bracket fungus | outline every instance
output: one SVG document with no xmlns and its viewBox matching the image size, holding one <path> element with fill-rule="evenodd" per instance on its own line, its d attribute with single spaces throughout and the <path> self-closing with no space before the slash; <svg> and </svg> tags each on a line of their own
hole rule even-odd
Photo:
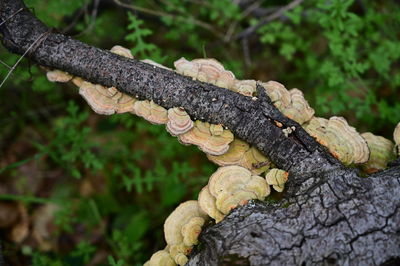
<svg viewBox="0 0 400 266">
<path fill-rule="evenodd" d="M 224 215 L 228 214 L 231 210 L 239 205 L 245 205 L 249 200 L 254 199 L 264 200 L 266 196 L 270 194 L 270 189 L 266 182 L 262 177 L 255 175 L 245 168 L 238 166 L 226 166 L 224 167 L 220 167 L 210 178 L 208 184 L 204 189 L 208 188 L 210 195 L 215 198 L 215 206 L 218 211 Z M 206 212 L 212 211 L 211 215 L 216 216 L 213 204 L 209 204 L 211 201 L 207 192 L 202 191 L 204 193 L 200 198 L 200 200 L 207 199 L 199 205 L 203 207 Z"/>
<path fill-rule="evenodd" d="M 201 228 L 208 218 L 207 214 L 202 211 L 197 201 L 191 200 L 180 204 L 167 218 L 164 224 L 164 235 L 168 246 L 168 250 L 175 262 L 179 265 L 184 265 L 188 260 L 186 256 L 192 249 L 193 245 L 197 244 L 197 238 L 201 231 Z"/>
<path fill-rule="evenodd" d="M 370 151 L 370 155 L 369 159 L 366 163 L 362 165 L 363 170 L 368 173 L 372 173 L 382 169 L 386 168 L 388 162 L 395 158 L 393 152 L 394 148 L 394 144 L 389 140 L 383 137 L 375 135 L 369 132 L 367 132 L 360 135 L 367 141 L 367 143 Z"/>
<path fill-rule="evenodd" d="M 299 123 L 299 124 L 303 124 L 311 119 L 314 115 L 315 111 L 310 106 L 304 97 L 303 92 L 296 88 L 289 91 L 291 99 L 289 106 L 288 106 L 282 110 L 282 113 L 289 118 Z"/>
<path fill-rule="evenodd" d="M 225 216 L 223 213 L 219 211 L 216 205 L 216 201 L 215 197 L 211 194 L 208 188 L 208 184 L 204 187 L 203 187 L 199 194 L 198 199 L 198 203 L 201 209 L 217 222 L 216 223 L 220 222 Z"/>
<path fill-rule="evenodd" d="M 65 72 L 56 69 L 54 70 L 48 71 L 46 74 L 47 79 L 52 82 L 59 82 L 63 83 L 68 82 L 73 78 L 73 76 Z"/>
<path fill-rule="evenodd" d="M 395 142 L 395 149 L 397 150 L 397 154 L 400 158 L 400 122 L 399 122 L 396 127 L 393 134 L 393 138 Z"/>
<path fill-rule="evenodd" d="M 174 62 L 174 66 L 179 74 L 186 75 L 203 82 L 207 82 L 221 87 L 233 90 L 235 83 L 235 76 L 231 71 L 225 70 L 224 66 L 221 63 L 214 59 L 196 59 L 189 61 L 182 57 L 178 60 Z"/>
<path fill-rule="evenodd" d="M 166 126 L 166 130 L 173 136 L 177 136 L 183 134 L 187 132 L 191 129 L 193 128 L 194 124 L 190 117 L 183 108 L 177 107 L 173 108 L 168 109 L 168 121 Z"/>
<path fill-rule="evenodd" d="M 136 101 L 134 104 L 134 113 L 137 115 L 142 117 L 148 121 L 153 124 L 166 124 L 168 121 L 168 117 L 167 110 L 164 108 L 156 104 L 152 101 L 145 100 L 143 101 Z"/>
<path fill-rule="evenodd" d="M 172 69 L 165 66 L 154 61 L 150 59 L 145 59 L 140 61 L 157 67 L 172 71 Z"/>
<path fill-rule="evenodd" d="M 168 251 L 164 250 L 159 250 L 151 256 L 150 260 L 146 262 L 143 266 L 175 266 L 176 264 L 175 262 Z"/>
<path fill-rule="evenodd" d="M 289 173 L 283 170 L 275 168 L 272 169 L 266 173 L 266 182 L 274 188 L 277 192 L 281 192 L 284 190 L 284 186 L 288 179 Z"/>
<path fill-rule="evenodd" d="M 283 110 L 290 105 L 291 101 L 291 96 L 289 92 L 285 87 L 285 86 L 278 82 L 274 81 L 269 81 L 267 82 L 261 82 L 261 85 L 264 87 L 265 91 L 270 98 L 274 105 L 281 111 Z"/>
<path fill-rule="evenodd" d="M 259 150 L 254 147 L 250 147 L 247 143 L 239 139 L 235 138 L 229 146 L 229 148 L 227 152 L 221 155 L 213 155 L 207 154 L 208 159 L 213 162 L 220 166 L 224 166 L 235 165 L 241 166 L 249 170 L 254 174 L 258 175 L 266 171 L 269 167 L 271 163 L 268 158 L 263 155 Z"/>
<path fill-rule="evenodd" d="M 211 133 L 211 125 L 207 122 L 203 122 L 198 120 L 194 122 L 194 127 L 188 132 L 178 136 L 180 142 L 184 144 L 192 144 L 196 145 L 203 151 L 208 154 L 215 155 L 219 155 L 223 154 L 228 151 L 229 145 L 234 139 L 232 132 L 226 129 L 218 130 L 214 126 Z"/>
<path fill-rule="evenodd" d="M 117 45 L 116 45 L 112 47 L 110 51 L 113 53 L 118 54 L 118 55 L 132 59 L 134 58 L 133 55 L 132 55 L 130 50 L 124 47 Z"/>
<path fill-rule="evenodd" d="M 79 93 L 87 102 L 96 113 L 106 115 L 110 115 L 116 113 L 134 112 L 134 105 L 135 99 L 127 95 L 120 92 L 114 87 L 108 88 L 104 87 L 100 85 L 94 84 L 84 81 L 80 85 Z"/>
<path fill-rule="evenodd" d="M 322 145 L 326 146 L 333 155 L 346 165 L 355 164 L 361 164 L 367 162 L 369 157 L 370 152 L 367 143 L 363 137 L 356 131 L 354 127 L 349 126 L 346 120 L 342 117 L 337 117 L 333 116 L 328 120 L 323 118 L 313 117 L 304 127 L 307 132 L 312 136 Z"/>
<path fill-rule="evenodd" d="M 106 115 L 110 115 L 116 113 L 134 112 L 134 104 L 137 100 L 132 97 L 119 91 L 114 87 L 107 88 L 103 86 L 85 81 L 77 77 L 72 80 L 74 84 L 79 87 L 79 92 L 91 107 L 96 113 Z M 131 51 L 121 46 L 116 46 L 112 47 L 111 52 L 129 58 L 133 58 Z"/>
<path fill-rule="evenodd" d="M 246 96 L 253 96 L 253 95 L 256 91 L 256 84 L 257 84 L 255 80 L 237 80 L 235 84 L 235 88 L 234 91 Z"/>
</svg>

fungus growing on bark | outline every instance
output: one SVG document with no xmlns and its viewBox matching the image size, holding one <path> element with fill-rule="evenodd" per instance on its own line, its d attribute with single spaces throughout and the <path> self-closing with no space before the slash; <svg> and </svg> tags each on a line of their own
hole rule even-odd
<svg viewBox="0 0 400 266">
<path fill-rule="evenodd" d="M 395 142 L 395 149 L 397 150 L 397 154 L 400 158 L 400 122 L 399 122 L 396 127 L 393 134 L 393 138 Z"/>
<path fill-rule="evenodd" d="M 134 104 L 137 100 L 132 97 L 119 91 L 114 87 L 107 88 L 103 86 L 95 84 L 85 81 L 78 77 L 77 77 L 72 80 L 74 84 L 79 87 L 79 92 L 91 107 L 96 113 L 106 115 L 110 115 L 116 113 L 134 112 Z M 116 46 L 112 47 L 111 52 L 125 57 L 132 58 L 133 57 L 129 50 L 121 46 Z"/>
<path fill-rule="evenodd" d="M 156 104 L 152 101 L 145 100 L 143 101 L 136 101 L 134 105 L 134 113 L 137 115 L 142 117 L 148 121 L 153 124 L 166 124 L 168 121 L 168 114 L 166 109 Z"/>
<path fill-rule="evenodd" d="M 120 92 L 114 87 L 108 88 L 98 85 L 93 84 L 85 81 L 80 84 L 79 94 L 82 95 L 87 102 L 96 113 L 106 115 L 110 115 L 116 113 L 134 112 L 134 105 L 135 99 L 127 95 Z"/>
<path fill-rule="evenodd" d="M 197 243 L 197 238 L 201 231 L 201 227 L 208 218 L 207 214 L 202 211 L 199 206 L 197 201 L 191 200 L 180 204 L 167 218 L 164 224 L 164 234 L 168 247 L 168 251 L 176 263 L 180 265 L 185 265 L 188 259 L 187 259 L 186 255 L 190 253 L 193 245 Z"/>
<path fill-rule="evenodd" d="M 270 98 L 273 103 L 280 111 L 284 110 L 287 106 L 289 106 L 291 102 L 291 98 L 290 94 L 286 88 L 281 83 L 274 81 L 269 81 L 267 82 L 261 82 L 261 84 L 264 88 L 267 94 Z"/>
<path fill-rule="evenodd" d="M 218 86 L 229 89 L 233 89 L 235 82 L 235 77 L 233 73 L 224 69 L 223 65 L 214 59 L 196 59 L 189 61 L 182 57 L 178 60 L 173 63 L 178 73 L 189 76 L 200 81 L 211 83 Z"/>
<path fill-rule="evenodd" d="M 143 266 L 175 266 L 176 264 L 175 262 L 168 251 L 164 250 L 159 250 L 151 256 L 150 260 L 146 262 Z"/>
<path fill-rule="evenodd" d="M 176 69 L 177 73 L 188 76 L 192 77 L 194 80 L 198 75 L 199 67 L 195 64 L 187 60 L 183 57 L 173 63 Z"/>
<path fill-rule="evenodd" d="M 221 167 L 211 176 L 207 186 L 211 195 L 216 199 L 215 204 L 217 209 L 224 214 L 228 214 L 231 210 L 239 205 L 244 205 L 251 199 L 256 199 L 263 200 L 271 192 L 266 182 L 262 177 L 254 175 L 247 169 L 239 166 L 227 166 L 225 167 Z"/>
<path fill-rule="evenodd" d="M 342 117 L 337 117 L 333 116 L 329 120 L 322 118 L 314 117 L 304 126 L 305 130 L 321 144 L 327 147 L 331 153 L 343 163 L 347 165 L 352 164 L 358 164 L 365 163 L 369 157 L 369 149 L 366 141 L 355 129 L 355 128 L 348 125 L 346 120 Z"/>
<path fill-rule="evenodd" d="M 216 223 L 220 222 L 225 216 L 225 215 L 218 210 L 216 206 L 216 201 L 215 197 L 211 194 L 208 188 L 208 184 L 204 187 L 203 187 L 199 194 L 198 199 L 198 203 L 201 209 L 217 222 Z"/>
<path fill-rule="evenodd" d="M 48 71 L 46 74 L 47 79 L 52 82 L 63 82 L 61 83 L 69 82 L 73 77 L 73 76 L 65 72 L 56 69 L 54 70 Z"/>
<path fill-rule="evenodd" d="M 154 61 L 150 59 L 145 59 L 140 61 L 142 62 L 153 65 L 154 66 L 168 70 L 172 71 L 172 69 L 165 66 Z"/>
<path fill-rule="evenodd" d="M 382 169 L 386 168 L 388 162 L 395 158 L 393 153 L 394 145 L 391 141 L 383 137 L 375 135 L 369 132 L 362 134 L 361 135 L 367 142 L 370 152 L 370 156 L 367 162 L 362 165 L 363 170 L 368 173 L 372 173 Z"/>
<path fill-rule="evenodd" d="M 284 186 L 288 179 L 289 173 L 283 170 L 275 168 L 272 169 L 266 173 L 266 182 L 274 188 L 277 192 L 281 192 L 284 190 Z"/>
<path fill-rule="evenodd" d="M 79 77 L 74 77 L 72 80 L 72 83 L 78 87 L 82 87 L 80 86 L 86 81 L 81 78 Z"/>
<path fill-rule="evenodd" d="M 210 129 L 211 125 L 207 122 L 202 122 L 198 120 L 194 122 L 194 127 L 188 132 L 178 136 L 180 142 L 184 144 L 192 144 L 197 145 L 203 151 L 208 154 L 215 155 L 219 155 L 223 154 L 229 150 L 229 144 L 234 140 L 233 134 L 228 130 L 223 129 L 221 132 L 214 127 L 213 128 L 214 135 Z"/>
<path fill-rule="evenodd" d="M 260 151 L 254 147 L 250 147 L 247 143 L 239 139 L 235 138 L 229 146 L 228 152 L 218 156 L 212 155 L 207 155 L 208 159 L 213 162 L 221 166 L 237 165 L 244 167 L 252 172 L 252 173 L 257 175 L 260 174 L 268 169 L 270 165 L 270 161 Z"/>
<path fill-rule="evenodd" d="M 254 80 L 237 80 L 235 84 L 234 91 L 235 91 L 246 96 L 253 96 L 253 95 L 256 91 L 256 81 Z"/>
<path fill-rule="evenodd" d="M 189 130 L 193 128 L 194 124 L 190 117 L 183 108 L 177 107 L 173 108 L 168 109 L 168 121 L 166 126 L 166 130 L 173 136 L 177 136 L 185 133 L 189 131 Z"/>
<path fill-rule="evenodd" d="M 113 53 L 118 54 L 118 55 L 132 59 L 134 58 L 133 55 L 132 55 L 130 50 L 124 47 L 117 45 L 116 45 L 112 47 L 110 51 Z"/>
<path fill-rule="evenodd" d="M 311 108 L 308 103 L 305 99 L 303 93 L 298 89 L 292 89 L 288 92 L 290 93 L 291 101 L 289 105 L 290 106 L 288 106 L 282 110 L 282 113 L 289 118 L 299 123 L 299 124 L 303 124 L 311 119 L 314 115 L 314 109 Z"/>
</svg>

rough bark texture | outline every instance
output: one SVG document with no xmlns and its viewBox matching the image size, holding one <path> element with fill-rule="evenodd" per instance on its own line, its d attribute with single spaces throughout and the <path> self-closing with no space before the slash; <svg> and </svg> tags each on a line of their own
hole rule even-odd
<svg viewBox="0 0 400 266">
<path fill-rule="evenodd" d="M 315 177 L 311 177 L 303 183 L 298 193 L 292 197 L 276 204 L 268 204 L 257 202 L 235 210 L 219 224 L 206 228 L 200 238 L 201 246 L 191 259 L 189 265 L 235 265 L 235 261 L 242 265 L 382 265 L 400 265 L 400 199 L 399 194 L 400 168 L 392 168 L 387 171 L 379 173 L 372 177 L 362 179 L 358 178 L 355 172 L 345 170 L 329 172 Z"/>
<path fill-rule="evenodd" d="M 194 118 L 226 126 L 237 136 L 254 145 L 272 160 L 277 166 L 291 173 L 284 201 L 274 204 L 256 202 L 237 209 L 219 224 L 210 226 L 201 234 L 201 244 L 191 258 L 190 265 L 243 264 L 261 265 L 296 264 L 300 265 L 317 264 L 363 265 L 368 264 L 393 264 L 400 261 L 400 167 L 395 165 L 390 169 L 369 178 L 361 178 L 356 170 L 345 168 L 296 123 L 282 115 L 272 104 L 259 85 L 257 100 L 205 83 L 194 81 L 190 78 L 134 60 L 128 59 L 85 44 L 63 35 L 52 33 L 28 11 L 20 0 L 0 0 L 0 29 L 3 45 L 13 52 L 22 54 L 28 50 L 27 56 L 43 66 L 63 70 L 92 82 L 115 87 L 138 98 L 151 100 L 166 108 L 181 106 Z M 296 126 L 295 132 L 288 137 L 283 134 L 282 128 Z M 274 120 L 282 123 L 284 127 L 280 128 L 275 125 Z"/>
<path fill-rule="evenodd" d="M 259 99 L 255 101 L 248 97 L 205 83 L 195 81 L 188 77 L 135 60 L 125 58 L 104 50 L 93 47 L 63 35 L 52 33 L 27 10 L 21 1 L 3 0 L 0 9 L 0 18 L 4 23 L 0 29 L 3 35 L 3 45 L 13 52 L 22 54 L 31 47 L 32 43 L 37 42 L 27 55 L 32 59 L 44 66 L 62 70 L 85 79 L 93 83 L 116 87 L 120 90 L 141 99 L 150 99 L 162 106 L 168 108 L 180 106 L 184 108 L 193 119 L 198 119 L 217 124 L 222 124 L 228 128 L 237 136 L 256 146 L 281 168 L 289 171 L 306 173 L 318 171 L 322 168 L 328 169 L 340 167 L 340 163 L 328 153 L 296 123 L 283 116 L 270 102 L 267 96 L 262 101 Z M 283 134 L 282 129 L 292 125 L 296 127 L 295 133 L 288 137 Z M 279 129 L 272 120 L 280 121 L 285 126 Z"/>
</svg>

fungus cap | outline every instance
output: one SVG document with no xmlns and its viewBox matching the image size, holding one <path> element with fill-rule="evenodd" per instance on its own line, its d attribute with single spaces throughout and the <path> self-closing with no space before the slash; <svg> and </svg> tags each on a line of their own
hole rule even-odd
<svg viewBox="0 0 400 266">
<path fill-rule="evenodd" d="M 130 50 L 126 48 L 119 45 L 115 45 L 117 46 L 113 46 L 110 51 L 115 54 L 119 54 L 118 55 L 132 59 L 134 58 L 133 55 L 132 55 Z"/>
<path fill-rule="evenodd" d="M 246 151 L 250 148 L 248 144 L 245 142 L 237 138 L 235 138 L 231 144 L 230 142 L 229 148 L 227 152 L 221 155 L 211 155 L 207 154 L 208 159 L 217 164 L 221 166 L 236 165 L 240 165 Z"/>
<path fill-rule="evenodd" d="M 210 177 L 208 184 L 208 189 L 211 195 L 216 199 L 215 204 L 216 207 L 221 213 L 226 214 L 238 205 L 242 205 L 246 203 L 251 199 L 256 199 L 263 200 L 268 195 L 270 191 L 264 179 L 258 176 L 252 175 L 250 171 L 240 166 L 227 166 L 221 167 Z"/>
<path fill-rule="evenodd" d="M 288 179 L 289 173 L 281 169 L 273 168 L 266 174 L 266 182 L 270 185 L 272 185 L 275 190 L 279 192 L 281 192 L 284 190 L 284 186 Z"/>
<path fill-rule="evenodd" d="M 217 164 L 221 166 L 236 165 L 244 167 L 249 170 L 254 174 L 258 175 L 267 170 L 270 166 L 270 162 L 268 158 L 262 154 L 259 150 L 254 147 L 250 147 L 247 143 L 237 138 L 235 138 L 231 144 L 230 142 L 229 148 L 227 152 L 221 155 L 217 156 L 211 155 L 207 155 L 208 159 Z"/>
<path fill-rule="evenodd" d="M 290 93 L 288 91 L 285 87 L 285 86 L 278 82 L 274 81 L 269 81 L 267 82 L 261 82 L 261 84 L 264 88 L 267 94 L 276 107 L 281 111 L 285 109 L 286 107 L 290 105 L 291 99 Z"/>
<path fill-rule="evenodd" d="M 150 59 L 145 59 L 140 61 L 157 67 L 172 71 L 172 69 L 165 66 L 154 61 Z"/>
<path fill-rule="evenodd" d="M 243 95 L 248 96 L 253 96 L 253 95 L 256 91 L 256 81 L 254 80 L 237 80 L 235 84 L 235 91 Z"/>
<path fill-rule="evenodd" d="M 224 214 L 219 211 L 216 206 L 216 198 L 209 192 L 208 185 L 204 186 L 206 187 L 203 187 L 199 194 L 198 199 L 198 203 L 201 209 L 206 213 L 218 223 L 219 222 L 224 218 Z"/>
<path fill-rule="evenodd" d="M 182 234 L 182 227 L 189 222 L 190 219 L 194 217 L 199 217 L 203 219 L 207 219 L 207 215 L 200 208 L 197 201 L 191 200 L 180 204 L 173 212 L 169 215 L 164 224 L 164 234 L 166 241 L 168 245 L 178 245 L 183 243 L 184 236 Z"/>
<path fill-rule="evenodd" d="M 198 75 L 199 69 L 198 65 L 191 62 L 190 62 L 183 57 L 173 63 L 175 67 L 177 72 L 180 74 L 192 77 L 194 79 L 196 79 Z"/>
<path fill-rule="evenodd" d="M 188 246 L 192 246 L 198 244 L 198 237 L 201 231 L 201 229 L 205 222 L 205 219 L 201 217 L 192 217 L 186 224 L 182 226 L 181 233 L 183 236 L 183 241 L 184 245 Z"/>
<path fill-rule="evenodd" d="M 348 125 L 346 120 L 342 117 L 337 117 L 333 116 L 329 120 L 322 118 L 314 117 L 304 126 L 305 130 L 321 144 L 327 147 L 333 156 L 339 159 L 343 163 L 347 165 L 355 163 L 356 164 L 365 163 L 369 157 L 369 149 L 367 143 L 357 131 L 352 127 Z"/>
<path fill-rule="evenodd" d="M 144 266 L 175 266 L 176 264 L 170 254 L 165 250 L 159 250 L 151 256 L 150 260 L 145 263 Z"/>
<path fill-rule="evenodd" d="M 191 144 L 198 145 L 201 150 L 208 154 L 215 155 L 219 155 L 223 154 L 228 151 L 229 145 L 233 140 L 233 134 L 228 130 L 223 129 L 222 133 L 218 132 L 219 135 L 214 135 L 210 130 L 211 125 L 207 122 L 203 122 L 198 120 L 194 122 L 194 127 L 188 132 L 178 136 L 181 143 L 186 144 Z"/>
<path fill-rule="evenodd" d="M 153 124 L 166 124 L 168 121 L 168 114 L 166 109 L 156 104 L 152 101 L 145 100 L 143 101 L 136 101 L 134 104 L 134 113 L 142 117 L 148 121 Z"/>
<path fill-rule="evenodd" d="M 285 107 L 282 111 L 283 114 L 289 118 L 299 123 L 299 124 L 303 124 L 311 119 L 314 115 L 315 111 L 310 107 L 308 103 L 304 97 L 303 93 L 299 90 L 295 88 L 290 90 L 289 91 L 291 99 L 289 106 Z"/>
<path fill-rule="evenodd" d="M 55 69 L 55 70 L 48 71 L 46 74 L 47 79 L 52 82 L 60 82 L 64 83 L 70 81 L 73 77 L 73 76 L 67 73 L 60 70 Z"/>
<path fill-rule="evenodd" d="M 166 130 L 173 136 L 177 136 L 183 134 L 187 132 L 191 129 L 193 128 L 194 124 L 190 117 L 183 108 L 177 107 L 173 108 L 168 109 L 168 121 L 166 126 Z"/>
<path fill-rule="evenodd" d="M 225 70 L 222 64 L 216 60 L 211 58 L 205 59 L 196 59 L 189 61 L 182 57 L 178 60 L 173 63 L 178 73 L 189 76 L 193 78 L 203 82 L 207 82 L 221 87 L 229 89 L 233 89 L 235 82 L 235 78 L 234 74 L 230 71 Z"/>
<path fill-rule="evenodd" d="M 100 85 L 96 85 L 85 81 L 82 82 L 80 87 L 79 92 L 91 107 L 96 113 L 106 115 L 110 115 L 116 113 L 132 112 L 134 109 L 134 105 L 135 99 L 127 95 L 120 92 L 113 87 L 109 88 Z"/>
<path fill-rule="evenodd" d="M 370 152 L 370 156 L 367 162 L 362 165 L 363 170 L 368 173 L 372 173 L 382 169 L 386 168 L 388 162 L 395 158 L 393 151 L 394 149 L 394 144 L 389 140 L 383 137 L 375 135 L 369 132 L 361 134 L 361 135 L 367 142 Z"/>
</svg>

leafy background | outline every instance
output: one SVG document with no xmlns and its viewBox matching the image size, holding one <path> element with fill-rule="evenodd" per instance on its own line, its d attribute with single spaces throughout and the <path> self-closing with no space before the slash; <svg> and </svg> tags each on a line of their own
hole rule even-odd
<svg viewBox="0 0 400 266">
<path fill-rule="evenodd" d="M 129 114 L 109 116 L 97 116 L 80 97 L 72 84 L 55 84 L 47 81 L 44 70 L 24 58 L 0 88 L 0 232 L 2 248 L 7 261 L 14 265 L 141 265 L 154 252 L 165 247 L 161 225 L 170 212 L 182 201 L 196 198 L 199 190 L 216 168 L 194 146 L 182 146 L 160 126 L 155 126 Z M 339 0 L 273 1 L 190 0 L 186 1 L 170 0 L 150 1 L 26 0 L 27 5 L 46 24 L 92 45 L 107 49 L 117 44 L 128 47 L 138 59 L 149 58 L 172 68 L 173 61 L 183 56 L 189 59 L 205 57 L 215 57 L 240 78 L 281 81 L 289 88 L 296 87 L 302 89 L 318 116 L 342 115 L 361 132 L 369 131 L 390 138 L 395 125 L 400 119 L 400 43 L 399 39 L 400 17 L 400 4 L 396 1 Z M 10 54 L 1 46 L 0 70 L 2 81 L 19 57 Z M 250 34 L 244 34 L 245 30 L 265 20 L 269 21 Z M 288 4 L 294 7 L 288 11 L 279 12 Z"/>
</svg>

